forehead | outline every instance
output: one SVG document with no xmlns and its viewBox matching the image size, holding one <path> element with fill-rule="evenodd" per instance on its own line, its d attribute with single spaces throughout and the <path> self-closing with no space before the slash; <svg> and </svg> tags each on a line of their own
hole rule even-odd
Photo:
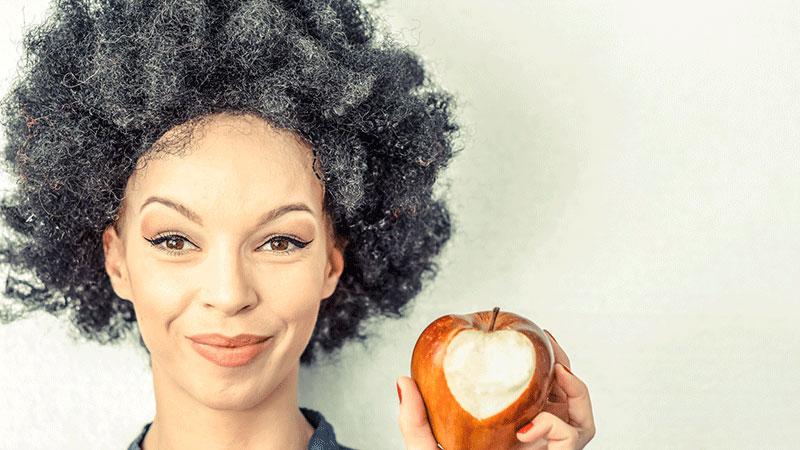
<svg viewBox="0 0 800 450">
<path fill-rule="evenodd" d="M 191 129 L 191 137 L 178 153 L 160 154 L 149 160 L 145 166 L 134 173 L 128 183 L 126 197 L 136 207 L 150 195 L 171 195 L 182 201 L 195 204 L 201 210 L 206 207 L 221 208 L 219 212 L 253 207 L 261 209 L 268 206 L 286 202 L 301 201 L 308 203 L 315 211 L 315 215 L 321 214 L 323 189 L 313 170 L 313 154 L 309 145 L 292 132 L 275 128 L 263 119 L 249 115 L 218 114 L 207 118 Z M 186 132 L 188 126 L 182 125 L 168 131 L 157 144 L 169 149 L 170 141 Z"/>
</svg>

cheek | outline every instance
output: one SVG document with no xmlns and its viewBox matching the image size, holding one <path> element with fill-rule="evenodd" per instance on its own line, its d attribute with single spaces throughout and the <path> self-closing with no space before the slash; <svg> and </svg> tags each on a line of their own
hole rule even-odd
<svg viewBox="0 0 800 450">
<path fill-rule="evenodd" d="M 166 326 L 172 319 L 180 314 L 181 309 L 182 287 L 179 282 L 180 278 L 175 278 L 174 273 L 162 267 L 155 266 L 145 258 L 135 258 L 128 264 L 132 299 L 142 337 L 151 352 L 157 352 L 158 343 L 162 340 L 165 333 Z"/>
<path fill-rule="evenodd" d="M 270 267 L 266 266 L 258 272 L 258 276 L 253 281 L 253 286 L 260 300 L 268 304 L 268 309 L 288 321 L 295 320 L 301 320 L 311 312 L 318 308 L 320 300 L 319 296 L 322 280 L 322 272 L 317 262 L 310 260 L 288 264 L 275 264 Z"/>
</svg>

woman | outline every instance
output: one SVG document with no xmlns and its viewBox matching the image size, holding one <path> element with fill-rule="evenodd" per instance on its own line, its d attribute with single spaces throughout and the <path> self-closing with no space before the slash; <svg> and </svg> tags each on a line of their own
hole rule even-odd
<svg viewBox="0 0 800 450">
<path fill-rule="evenodd" d="M 452 233 L 447 207 L 431 193 L 436 178 L 454 155 L 453 136 L 458 129 L 448 110 L 453 98 L 429 82 L 417 56 L 391 41 L 375 39 L 372 19 L 360 4 L 347 1 L 56 1 L 50 18 L 26 34 L 24 68 L 4 103 L 7 163 L 18 178 L 18 190 L 2 203 L 2 218 L 15 235 L 6 241 L 0 254 L 10 269 L 5 295 L 17 301 L 16 310 L 3 314 L 13 319 L 38 308 L 54 313 L 65 310 L 85 338 L 111 343 L 134 331 L 150 356 L 157 412 L 129 448 L 149 450 L 164 448 L 264 449 L 343 448 L 321 413 L 297 406 L 298 365 L 314 363 L 317 354 L 336 352 L 347 340 L 365 340 L 361 322 L 374 316 L 400 317 L 404 307 L 436 273 L 435 258 Z M 408 448 L 436 448 L 413 380 L 402 376 L 397 384 L 408 400 L 400 406 L 400 426 Z M 570 404 L 568 421 L 576 411 L 590 412 L 587 394 Z M 566 396 L 580 389 L 579 382 L 560 371 Z M 573 432 L 589 425 L 562 422 L 552 429 Z M 520 432 L 521 446 L 533 435 Z"/>
</svg>

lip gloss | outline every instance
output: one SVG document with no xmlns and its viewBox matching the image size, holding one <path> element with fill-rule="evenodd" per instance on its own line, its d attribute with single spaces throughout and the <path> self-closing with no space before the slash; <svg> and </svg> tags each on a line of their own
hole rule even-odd
<svg viewBox="0 0 800 450">
<path fill-rule="evenodd" d="M 191 345 L 198 353 L 206 359 L 222 367 L 236 367 L 246 365 L 265 349 L 271 343 L 272 339 L 271 337 L 265 341 L 253 344 L 234 347 L 225 347 L 199 343 L 192 341 Z"/>
</svg>

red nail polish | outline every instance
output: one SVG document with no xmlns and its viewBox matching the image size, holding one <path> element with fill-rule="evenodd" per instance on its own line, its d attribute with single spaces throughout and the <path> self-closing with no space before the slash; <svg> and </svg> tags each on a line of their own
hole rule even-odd
<svg viewBox="0 0 800 450">
<path fill-rule="evenodd" d="M 402 396 L 401 391 L 399 385 L 400 384 L 396 382 L 397 392 L 400 404 L 401 402 L 402 404 Z"/>
<path fill-rule="evenodd" d="M 533 422 L 529 422 L 529 423 L 519 430 L 518 433 L 522 433 L 523 434 L 531 429 L 533 425 Z"/>
</svg>

